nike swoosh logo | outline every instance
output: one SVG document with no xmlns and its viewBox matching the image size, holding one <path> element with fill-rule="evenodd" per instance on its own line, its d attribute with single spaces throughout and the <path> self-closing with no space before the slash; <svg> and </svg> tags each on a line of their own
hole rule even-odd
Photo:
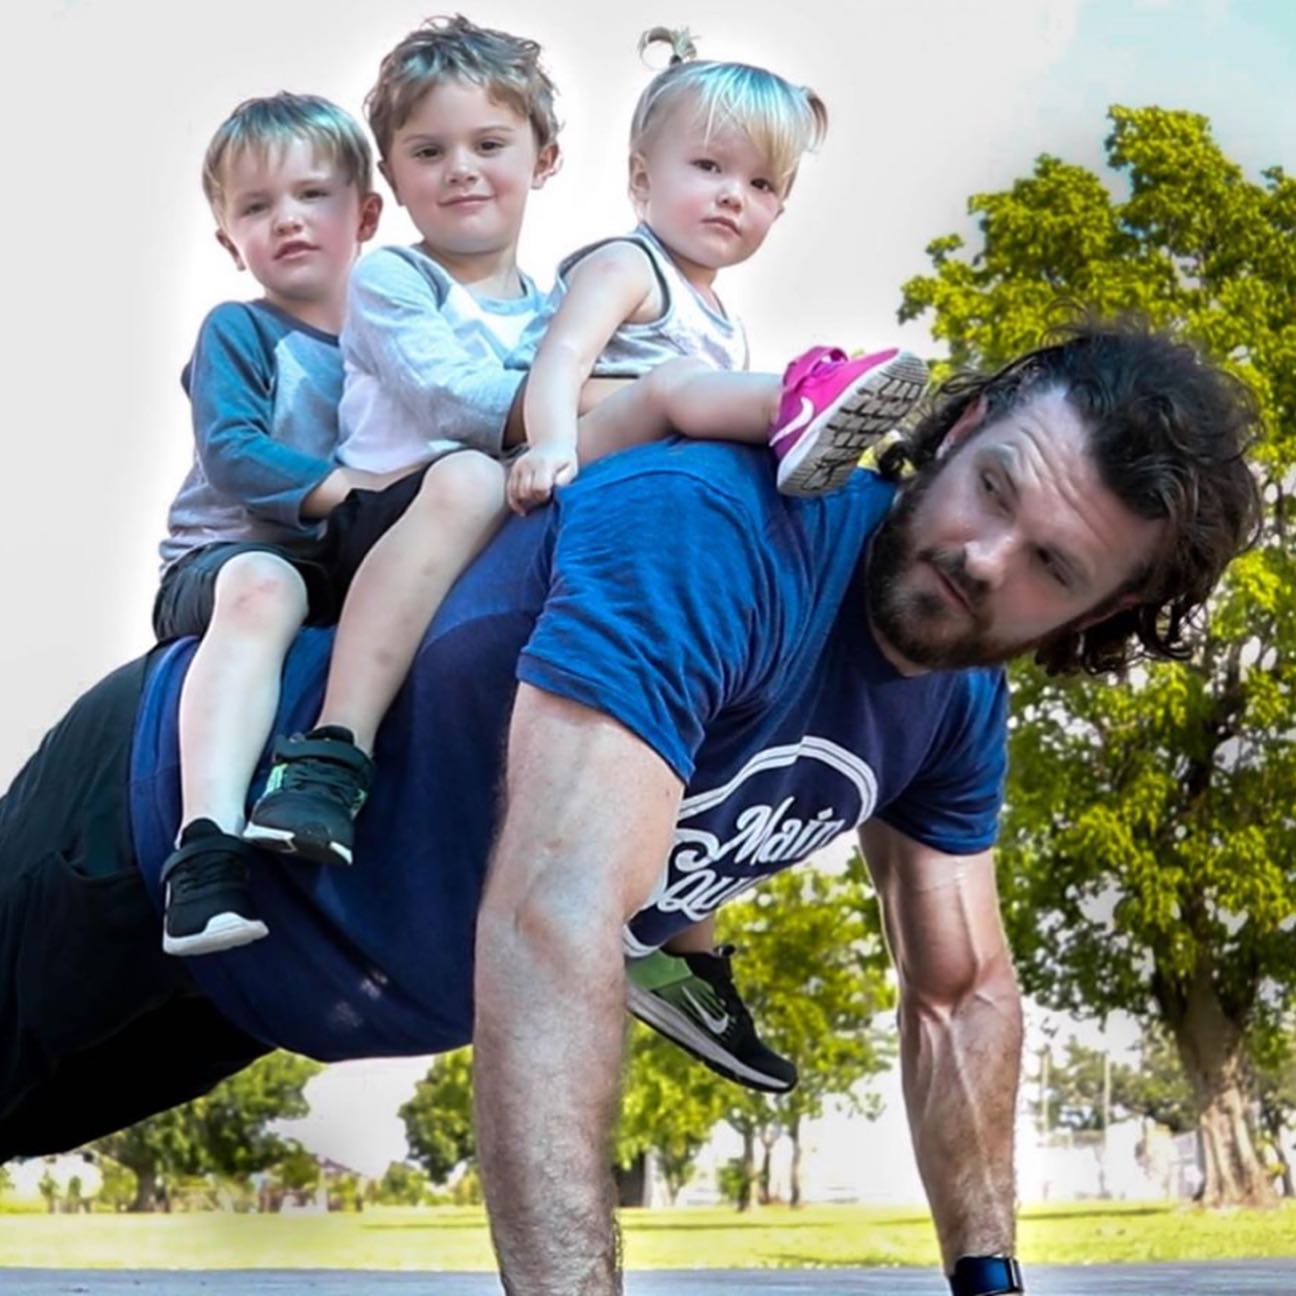
<svg viewBox="0 0 1296 1296">
<path fill-rule="evenodd" d="M 772 448 L 785 438 L 798 432 L 810 422 L 814 415 L 814 405 L 810 398 L 803 396 L 801 400 L 801 408 L 796 417 L 774 436 L 770 440 L 769 444 Z"/>
<path fill-rule="evenodd" d="M 727 1029 L 730 1023 L 730 1016 L 726 1013 L 719 1016 L 713 1016 L 687 988 L 682 988 L 681 993 L 696 1013 L 715 1034 L 722 1035 Z"/>
</svg>

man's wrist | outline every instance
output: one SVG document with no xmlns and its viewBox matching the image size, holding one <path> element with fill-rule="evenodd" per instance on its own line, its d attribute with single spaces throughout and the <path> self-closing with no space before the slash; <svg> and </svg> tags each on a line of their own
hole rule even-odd
<svg viewBox="0 0 1296 1296">
<path fill-rule="evenodd" d="M 963 1256 L 957 1261 L 949 1278 L 952 1296 L 1005 1296 L 1025 1292 L 1020 1266 L 1015 1258 L 1010 1256 Z"/>
</svg>

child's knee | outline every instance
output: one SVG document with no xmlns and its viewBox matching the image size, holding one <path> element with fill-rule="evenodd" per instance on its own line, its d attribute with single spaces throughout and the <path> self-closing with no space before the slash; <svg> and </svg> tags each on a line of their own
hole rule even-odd
<svg viewBox="0 0 1296 1296">
<path fill-rule="evenodd" d="M 659 411 L 667 410 L 686 385 L 698 376 L 712 371 L 712 367 L 702 360 L 692 357 L 680 357 L 666 362 L 656 367 L 638 381 L 645 396 Z"/>
<path fill-rule="evenodd" d="M 308 609 L 307 591 L 302 577 L 286 560 L 270 552 L 249 552 L 234 556 L 221 568 L 216 581 L 214 618 L 246 627 L 269 630 L 294 629 L 304 622 Z"/>
<path fill-rule="evenodd" d="M 465 450 L 450 455 L 431 466 L 425 476 L 417 498 L 420 507 L 442 518 L 458 514 L 489 515 L 504 509 L 506 471 L 499 462 L 477 451 Z"/>
</svg>

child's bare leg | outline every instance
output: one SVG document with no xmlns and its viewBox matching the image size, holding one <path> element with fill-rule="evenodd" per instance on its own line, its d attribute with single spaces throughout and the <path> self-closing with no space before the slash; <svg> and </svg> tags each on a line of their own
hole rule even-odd
<svg viewBox="0 0 1296 1296">
<path fill-rule="evenodd" d="M 589 462 L 623 448 L 658 440 L 674 432 L 697 438 L 765 444 L 779 405 L 782 383 L 775 375 L 719 371 L 699 360 L 682 359 L 669 362 L 612 392 L 581 416 L 578 427 L 581 462 Z"/>
<path fill-rule="evenodd" d="M 504 500 L 505 469 L 499 463 L 475 451 L 461 451 L 432 464 L 408 509 L 366 556 L 353 581 L 340 618 L 319 725 L 341 725 L 353 731 L 355 744 L 371 755 L 378 725 L 404 680 L 428 624 L 454 581 L 497 529 L 506 515 Z"/>
<path fill-rule="evenodd" d="M 307 593 L 301 577 L 286 561 L 268 552 L 249 552 L 232 557 L 217 574 L 213 615 L 188 671 L 179 706 L 179 736 L 181 759 L 182 825 L 204 817 L 213 821 L 225 832 L 237 836 L 243 825 L 247 792 L 258 758 L 275 719 L 284 655 L 307 614 Z"/>
<path fill-rule="evenodd" d="M 715 914 L 711 913 L 682 932 L 678 933 L 665 943 L 663 947 L 667 952 L 676 955 L 703 953 L 709 954 L 715 952 Z"/>
</svg>

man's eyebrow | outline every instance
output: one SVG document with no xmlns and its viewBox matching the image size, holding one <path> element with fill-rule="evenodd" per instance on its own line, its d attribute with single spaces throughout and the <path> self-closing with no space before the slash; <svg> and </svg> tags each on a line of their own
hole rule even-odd
<svg viewBox="0 0 1296 1296">
<path fill-rule="evenodd" d="M 1083 592 L 1091 583 L 1090 574 L 1084 563 L 1069 551 L 1048 541 L 1035 547 L 1047 553 L 1062 571 L 1068 583 L 1076 592 Z M 1021 456 L 1020 450 L 1010 443 L 1001 443 L 987 448 L 987 456 L 1002 473 L 1007 490 L 1014 500 L 1020 498 L 1017 466 Z"/>
</svg>

